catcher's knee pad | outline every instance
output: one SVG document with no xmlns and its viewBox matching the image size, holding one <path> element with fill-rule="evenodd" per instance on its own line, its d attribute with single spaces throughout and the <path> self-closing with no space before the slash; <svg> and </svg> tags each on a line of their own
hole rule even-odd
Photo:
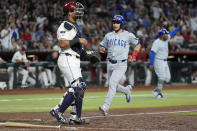
<svg viewBox="0 0 197 131">
<path fill-rule="evenodd" d="M 86 90 L 86 84 L 82 79 L 81 77 L 77 79 L 72 82 L 71 85 L 72 89 L 74 89 L 75 95 L 76 98 L 81 97 L 79 98 L 83 99 L 85 90 Z"/>
<path fill-rule="evenodd" d="M 86 84 L 83 80 L 82 77 L 79 77 L 79 78 L 75 80 L 71 83 L 71 87 L 75 88 L 76 87 L 83 88 L 84 91 L 86 88 Z"/>
</svg>

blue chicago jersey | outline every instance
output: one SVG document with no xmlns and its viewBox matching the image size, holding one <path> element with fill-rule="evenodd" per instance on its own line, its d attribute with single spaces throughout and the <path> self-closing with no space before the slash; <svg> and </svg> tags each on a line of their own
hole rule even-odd
<svg viewBox="0 0 197 131">
<path fill-rule="evenodd" d="M 139 44 L 138 38 L 135 37 L 135 35 L 125 30 L 122 31 L 124 32 L 118 33 L 118 34 L 113 31 L 114 32 L 107 33 L 102 41 L 101 40 L 100 46 L 106 49 L 107 51 L 107 56 L 109 59 L 118 60 L 123 60 L 128 58 L 128 54 L 130 45 L 132 44 L 136 45 Z"/>
</svg>

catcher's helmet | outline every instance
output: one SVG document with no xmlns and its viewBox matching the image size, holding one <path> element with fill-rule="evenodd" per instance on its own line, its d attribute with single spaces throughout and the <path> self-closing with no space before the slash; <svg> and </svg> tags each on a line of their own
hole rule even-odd
<svg viewBox="0 0 197 131">
<path fill-rule="evenodd" d="M 124 28 L 125 22 L 125 20 L 123 16 L 119 15 L 115 15 L 112 20 L 112 22 L 120 22 L 121 23 L 120 28 Z"/>
<path fill-rule="evenodd" d="M 77 13 L 74 15 L 81 17 L 84 15 L 84 7 L 81 3 L 77 2 L 70 2 L 66 4 L 65 4 L 63 8 L 64 13 L 71 12 L 75 11 L 73 12 Z"/>
<path fill-rule="evenodd" d="M 159 29 L 158 35 L 161 36 L 165 34 L 166 34 L 170 33 L 165 29 L 161 29 L 160 31 Z"/>
</svg>

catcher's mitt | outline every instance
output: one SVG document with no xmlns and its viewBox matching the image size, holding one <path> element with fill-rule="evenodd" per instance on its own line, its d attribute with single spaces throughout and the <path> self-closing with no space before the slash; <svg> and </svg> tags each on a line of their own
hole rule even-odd
<svg viewBox="0 0 197 131">
<path fill-rule="evenodd" d="M 90 61 L 91 64 L 95 64 L 101 61 L 101 57 L 99 52 L 94 50 L 86 50 L 85 53 L 86 51 L 85 59 L 89 61 Z"/>
</svg>

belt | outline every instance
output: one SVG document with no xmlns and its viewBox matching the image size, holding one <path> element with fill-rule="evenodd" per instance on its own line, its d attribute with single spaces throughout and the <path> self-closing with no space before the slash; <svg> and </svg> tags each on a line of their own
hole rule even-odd
<svg viewBox="0 0 197 131">
<path fill-rule="evenodd" d="M 109 59 L 109 63 L 110 61 L 113 65 L 114 64 L 121 62 L 125 62 L 126 60 L 127 59 L 121 60 L 115 60 Z"/>
<path fill-rule="evenodd" d="M 155 58 L 159 60 L 167 61 L 167 59 L 165 59 Z"/>
<path fill-rule="evenodd" d="M 65 54 L 67 56 L 74 56 L 72 54 L 68 53 L 59 53 L 61 54 Z M 75 55 L 76 57 L 76 58 L 80 59 L 80 56 Z"/>
</svg>

